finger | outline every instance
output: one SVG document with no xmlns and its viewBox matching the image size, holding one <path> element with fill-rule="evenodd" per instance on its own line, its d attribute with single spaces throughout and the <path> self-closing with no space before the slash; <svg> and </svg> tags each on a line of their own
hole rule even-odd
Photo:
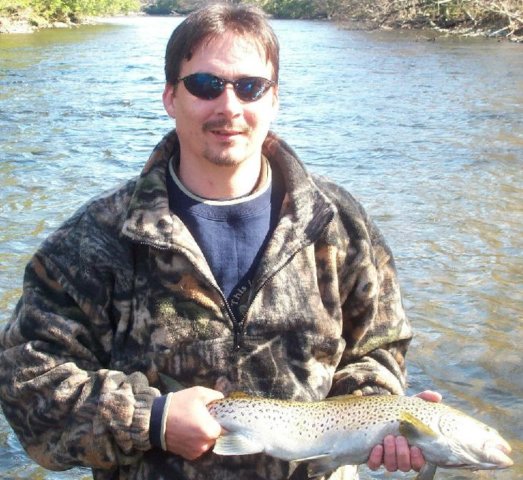
<svg viewBox="0 0 523 480">
<path fill-rule="evenodd" d="M 199 456 L 203 455 L 205 453 L 213 447 L 215 442 L 208 442 L 210 443 L 206 443 L 202 444 L 199 450 Z"/>
<path fill-rule="evenodd" d="M 213 401 L 223 399 L 224 397 L 223 393 L 219 391 L 202 387 L 195 387 L 198 389 L 198 393 L 203 403 L 207 404 Z"/>
<path fill-rule="evenodd" d="M 433 391 L 429 390 L 427 390 L 415 395 L 415 396 L 420 398 L 426 401 L 428 401 L 436 403 L 440 403 L 442 400 L 442 395 L 438 392 Z"/>
<path fill-rule="evenodd" d="M 219 422 L 212 416 L 203 404 L 201 410 L 195 411 L 195 413 L 198 417 L 200 422 L 197 429 L 195 431 L 200 437 L 202 441 L 209 442 L 212 446 L 216 439 L 221 436 L 222 432 L 222 428 Z"/>
<path fill-rule="evenodd" d="M 202 434 L 210 441 L 214 444 L 214 442 L 217 438 L 221 436 L 222 432 L 222 428 L 220 424 L 216 420 L 216 419 L 209 414 L 209 421 L 205 423 L 202 427 Z"/>
<path fill-rule="evenodd" d="M 396 447 L 395 436 L 389 435 L 384 438 L 383 442 L 384 448 L 384 463 L 383 461 L 385 467 L 389 472 L 393 472 L 397 471 L 398 467 L 397 462 Z"/>
<path fill-rule="evenodd" d="M 397 465 L 399 470 L 403 472 L 407 472 L 411 470 L 411 460 L 410 449 L 406 438 L 402 436 L 398 436 L 395 440 L 396 445 L 396 449 Z"/>
<path fill-rule="evenodd" d="M 203 441 L 198 443 L 184 444 L 177 447 L 176 454 L 180 455 L 188 460 L 194 460 L 200 457 L 213 447 L 215 443 L 213 439 L 213 441 L 207 442 Z"/>
<path fill-rule="evenodd" d="M 367 462 L 367 466 L 372 470 L 378 470 L 381 466 L 383 462 L 383 452 L 384 450 L 382 445 L 381 444 L 376 446 L 372 449 Z"/>
<path fill-rule="evenodd" d="M 179 456 L 180 455 L 185 459 L 191 461 L 196 460 L 200 455 L 201 457 L 201 453 L 194 450 L 181 450 L 180 448 L 179 452 Z"/>
<path fill-rule="evenodd" d="M 411 447 L 411 451 L 410 452 L 412 469 L 416 471 L 420 471 L 424 465 L 425 464 L 425 460 L 421 450 L 417 447 Z"/>
</svg>

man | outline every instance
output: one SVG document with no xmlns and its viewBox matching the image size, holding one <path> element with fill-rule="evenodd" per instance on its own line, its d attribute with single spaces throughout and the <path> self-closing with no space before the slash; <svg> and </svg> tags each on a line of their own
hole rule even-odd
<svg viewBox="0 0 523 480">
<path fill-rule="evenodd" d="M 405 355 L 412 332 L 403 311 L 391 252 L 359 204 L 345 191 L 326 180 L 310 176 L 291 149 L 268 129 L 278 109 L 278 42 L 262 13 L 250 7 L 212 6 L 190 15 L 173 33 L 166 51 L 166 85 L 162 102 L 177 126 L 155 149 L 139 178 L 88 203 L 45 242 L 26 267 L 23 295 L 1 339 L 0 397 L 4 413 L 30 456 L 48 469 L 66 469 L 79 464 L 91 467 L 95 479 L 284 479 L 290 475 L 288 464 L 263 455 L 220 457 L 209 451 L 222 430 L 205 406 L 231 389 L 272 397 L 311 401 L 338 394 L 404 393 Z M 402 438 L 388 438 L 370 454 L 369 467 L 407 470 L 422 467 L 423 457 Z M 187 388 L 169 394 L 165 379 L 171 377 Z M 291 478 L 305 478 L 303 470 L 298 469 Z M 342 470 L 331 477 L 342 478 Z"/>
</svg>

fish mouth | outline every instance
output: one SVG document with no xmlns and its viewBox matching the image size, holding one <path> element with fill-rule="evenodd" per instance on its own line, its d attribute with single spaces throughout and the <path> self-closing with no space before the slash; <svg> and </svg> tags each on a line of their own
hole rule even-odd
<svg viewBox="0 0 523 480">
<path fill-rule="evenodd" d="M 507 442 L 502 439 L 499 439 L 495 441 L 487 441 L 484 446 L 484 450 L 486 454 L 488 461 L 492 466 L 489 468 L 496 469 L 500 469 L 512 467 L 514 463 L 512 459 L 508 456 L 512 451 L 511 447 Z"/>
</svg>

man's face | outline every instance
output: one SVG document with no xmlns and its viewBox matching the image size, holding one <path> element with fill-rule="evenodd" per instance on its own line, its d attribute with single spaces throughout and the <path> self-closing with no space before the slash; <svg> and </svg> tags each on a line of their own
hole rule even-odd
<svg viewBox="0 0 523 480">
<path fill-rule="evenodd" d="M 259 166 L 262 145 L 278 107 L 277 86 L 272 87 L 259 99 L 253 102 L 244 102 L 237 97 L 231 84 L 227 84 L 224 92 L 217 98 L 211 100 L 201 99 L 188 92 L 182 81 L 175 86 L 167 85 L 163 97 L 165 109 L 176 121 L 176 129 L 180 140 L 181 162 L 191 162 L 199 164 L 203 169 L 208 161 L 214 165 L 236 166 L 246 162 Z M 265 53 L 254 41 L 229 33 L 200 46 L 189 61 L 182 61 L 180 78 L 196 73 L 208 73 L 230 80 L 254 76 L 272 79 L 273 75 L 272 65 L 265 60 Z"/>
</svg>

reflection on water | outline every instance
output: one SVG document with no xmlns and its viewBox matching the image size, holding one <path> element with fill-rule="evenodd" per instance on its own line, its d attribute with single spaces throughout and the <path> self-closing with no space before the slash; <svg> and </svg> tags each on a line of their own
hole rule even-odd
<svg viewBox="0 0 523 480">
<path fill-rule="evenodd" d="M 416 34 L 346 32 L 326 23 L 274 21 L 282 43 L 281 110 L 274 129 L 289 141 L 312 170 L 333 177 L 360 199 L 380 226 L 395 253 L 408 313 L 418 332 L 409 354 L 411 393 L 430 387 L 441 391 L 449 402 L 496 426 L 513 445 L 516 466 L 509 471 L 480 473 L 479 478 L 514 479 L 523 477 L 522 363 L 523 205 L 523 63 L 522 46 L 479 40 L 442 39 L 429 43 Z M 153 146 L 171 126 L 160 102 L 163 85 L 162 57 L 167 38 L 179 19 L 173 18 L 117 19 L 110 24 L 16 36 L 0 36 L 0 222 L 0 310 L 3 323 L 18 298 L 23 267 L 40 241 L 86 199 L 137 173 Z M 88 472 L 81 469 L 66 473 L 49 473 L 29 461 L 0 415 L 0 477 L 38 479 L 88 478 Z M 438 472 L 438 478 L 475 478 L 473 473 Z M 377 473 L 377 478 L 396 478 L 404 475 Z"/>
</svg>

